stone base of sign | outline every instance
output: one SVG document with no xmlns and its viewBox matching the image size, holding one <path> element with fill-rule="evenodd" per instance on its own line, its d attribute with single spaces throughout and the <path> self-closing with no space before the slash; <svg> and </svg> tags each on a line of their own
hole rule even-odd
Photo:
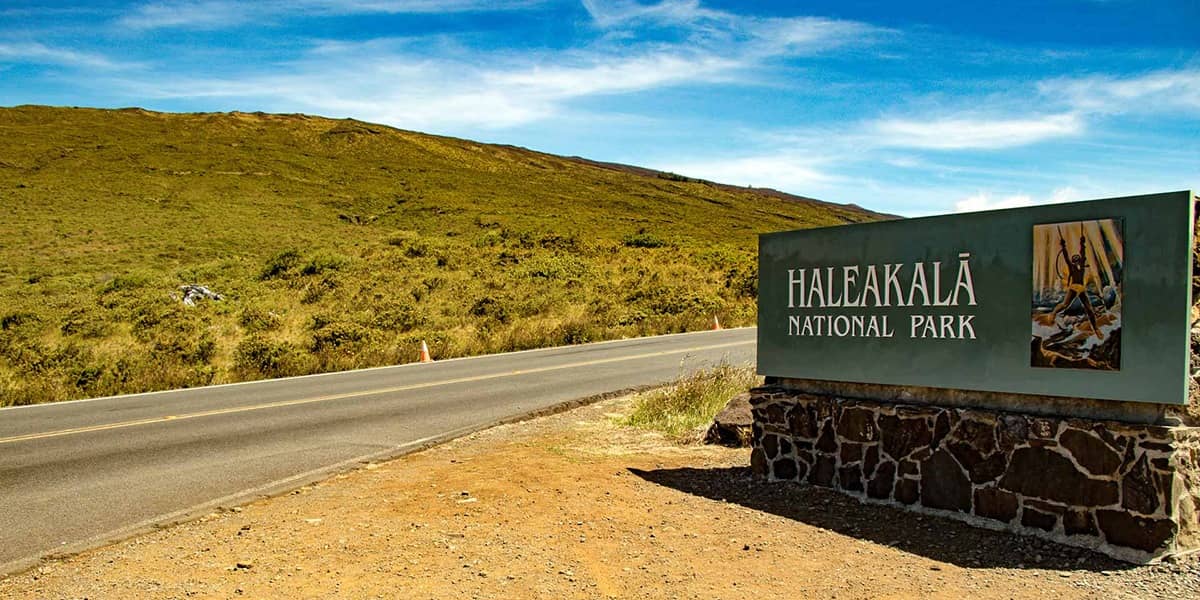
<svg viewBox="0 0 1200 600">
<path fill-rule="evenodd" d="M 869 502 L 884 503 L 1095 550 L 1118 559 L 1140 563 L 1200 550 L 1200 428 L 1033 414 L 999 410 L 880 401 L 810 393 L 779 387 L 762 387 L 753 391 L 752 469 L 771 480 L 800 482 L 832 488 Z"/>
</svg>

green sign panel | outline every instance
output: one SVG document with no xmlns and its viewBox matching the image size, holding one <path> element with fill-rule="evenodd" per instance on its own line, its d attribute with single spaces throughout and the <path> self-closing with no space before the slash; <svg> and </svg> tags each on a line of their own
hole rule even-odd
<svg viewBox="0 0 1200 600">
<path fill-rule="evenodd" d="M 758 370 L 760 374 L 784 377 L 1174 404 L 1186 404 L 1189 357 L 1193 199 L 1190 191 L 766 234 L 759 238 Z"/>
</svg>

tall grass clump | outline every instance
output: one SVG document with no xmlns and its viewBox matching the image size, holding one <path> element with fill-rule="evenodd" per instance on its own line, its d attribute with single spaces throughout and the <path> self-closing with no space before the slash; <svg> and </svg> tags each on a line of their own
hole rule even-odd
<svg viewBox="0 0 1200 600">
<path fill-rule="evenodd" d="M 688 434 L 709 423 L 726 405 L 732 397 L 758 384 L 758 377 L 751 366 L 721 365 L 679 378 L 669 386 L 640 395 L 635 402 L 633 411 L 622 420 L 624 425 L 660 431 L 673 438 L 686 439 Z"/>
</svg>

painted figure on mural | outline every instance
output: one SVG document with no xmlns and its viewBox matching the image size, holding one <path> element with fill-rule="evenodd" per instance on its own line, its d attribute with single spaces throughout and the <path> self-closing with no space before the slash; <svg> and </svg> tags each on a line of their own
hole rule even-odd
<svg viewBox="0 0 1200 600">
<path fill-rule="evenodd" d="M 1099 330 L 1096 320 L 1096 315 L 1091 302 L 1087 300 L 1085 278 L 1087 273 L 1086 248 L 1086 236 L 1079 236 L 1079 253 L 1074 255 L 1068 254 L 1066 240 L 1062 236 L 1060 231 L 1060 251 L 1059 258 L 1064 260 L 1067 273 L 1067 293 L 1063 300 L 1052 310 L 1052 315 L 1056 317 L 1064 310 L 1070 307 L 1077 298 L 1083 298 L 1081 305 L 1086 314 L 1092 329 L 1092 334 L 1099 338 Z"/>
<path fill-rule="evenodd" d="M 1035 225 L 1033 231 L 1031 366 L 1040 367 L 1103 370 L 1120 370 L 1121 315 L 1124 248 L 1121 219 L 1100 219 L 1096 220 Z M 1072 247 L 1073 240 L 1078 240 L 1078 247 Z"/>
</svg>

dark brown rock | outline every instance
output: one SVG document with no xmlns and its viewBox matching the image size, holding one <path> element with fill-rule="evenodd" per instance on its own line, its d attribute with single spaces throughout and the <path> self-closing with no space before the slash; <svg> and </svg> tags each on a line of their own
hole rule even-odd
<svg viewBox="0 0 1200 600">
<path fill-rule="evenodd" d="M 964 418 L 955 428 L 952 434 L 954 438 L 969 445 L 982 455 L 987 455 L 996 450 L 997 446 L 994 426 L 989 423 Z"/>
<path fill-rule="evenodd" d="M 860 466 L 857 464 L 844 466 L 839 469 L 839 482 L 841 489 L 852 491 L 863 491 L 862 475 Z"/>
<path fill-rule="evenodd" d="M 781 404 L 777 402 L 765 407 L 765 423 L 772 425 L 785 425 L 785 410 Z"/>
<path fill-rule="evenodd" d="M 1082 535 L 1099 536 L 1099 531 L 1096 527 L 1094 518 L 1090 512 L 1084 510 L 1068 509 L 1062 516 L 1064 532 L 1068 535 Z"/>
<path fill-rule="evenodd" d="M 976 465 L 984 460 L 980 452 L 970 445 L 961 441 L 951 441 L 944 445 L 944 446 L 964 469 L 968 471 Z"/>
<path fill-rule="evenodd" d="M 838 446 L 831 423 L 827 421 L 823 425 L 820 437 L 817 442 L 817 449 L 822 452 L 831 454 L 837 452 Z"/>
<path fill-rule="evenodd" d="M 928 507 L 967 512 L 971 507 L 971 483 L 951 454 L 944 450 L 939 450 L 921 464 L 921 503 Z"/>
<path fill-rule="evenodd" d="M 1124 511 L 1110 510 L 1096 510 L 1097 524 L 1108 542 L 1115 545 L 1131 547 L 1149 552 L 1153 552 L 1164 546 L 1175 534 L 1178 525 L 1168 519 L 1154 519 L 1134 516 Z"/>
<path fill-rule="evenodd" d="M 763 449 L 755 447 L 751 452 L 750 461 L 751 471 L 758 476 L 767 476 L 767 462 Z"/>
<path fill-rule="evenodd" d="M 874 476 L 870 480 L 867 487 L 867 493 L 869 497 L 879 499 L 886 499 L 890 498 L 894 483 L 895 465 L 887 460 L 879 464 Z"/>
<path fill-rule="evenodd" d="M 841 444 L 840 453 L 840 460 L 843 465 L 860 461 L 862 459 L 863 451 L 862 444 L 850 442 L 845 442 Z"/>
<path fill-rule="evenodd" d="M 948 411 L 942 410 L 936 418 L 930 446 L 936 448 L 949 433 L 950 429 L 950 423 Z"/>
<path fill-rule="evenodd" d="M 774 460 L 777 456 L 779 452 L 779 438 L 774 434 L 768 434 L 764 434 L 762 447 L 767 459 Z"/>
<path fill-rule="evenodd" d="M 815 412 L 813 409 L 805 405 L 796 404 L 789 412 L 788 419 L 790 432 L 797 437 L 811 440 L 816 438 L 818 433 L 818 425 Z"/>
<path fill-rule="evenodd" d="M 1017 516 L 1018 498 L 1015 494 L 993 487 L 977 488 L 974 493 L 974 511 L 976 515 L 1006 523 L 1010 523 Z"/>
<path fill-rule="evenodd" d="M 996 452 L 982 461 L 971 467 L 968 474 L 972 482 L 976 484 L 980 484 L 990 482 L 995 480 L 1003 474 L 1007 467 L 1007 459 L 1006 455 L 1000 452 Z"/>
<path fill-rule="evenodd" d="M 1029 439 L 1029 427 L 1027 419 L 1021 416 L 1015 415 L 1003 415 L 998 425 L 998 444 L 1001 450 L 1006 452 L 1010 452 L 1020 445 L 1022 445 Z"/>
<path fill-rule="evenodd" d="M 812 484 L 827 487 L 832 487 L 836 464 L 832 456 L 822 454 L 817 457 L 817 460 L 813 468 L 809 473 L 809 482 Z"/>
<path fill-rule="evenodd" d="M 899 476 L 910 475 L 915 475 L 919 473 L 918 463 L 907 460 L 899 461 L 897 472 Z"/>
<path fill-rule="evenodd" d="M 1058 428 L 1058 422 L 1050 419 L 1040 418 L 1029 419 L 1030 432 L 1035 436 L 1041 438 L 1052 439 L 1056 437 Z"/>
<path fill-rule="evenodd" d="M 785 456 L 777 460 L 772 463 L 773 473 L 775 479 L 791 481 L 796 479 L 798 474 L 797 463 L 793 458 Z"/>
<path fill-rule="evenodd" d="M 837 434 L 847 440 L 858 442 L 870 442 L 879 439 L 879 432 L 874 419 L 874 414 L 871 410 L 864 408 L 853 407 L 843 409 L 838 420 Z"/>
<path fill-rule="evenodd" d="M 1147 455 L 1143 454 L 1134 464 L 1122 479 L 1122 491 L 1121 506 L 1129 510 L 1147 515 L 1155 513 L 1159 506 L 1159 495 L 1154 482 L 1155 479 L 1149 467 Z"/>
<path fill-rule="evenodd" d="M 780 455 L 788 455 L 792 454 L 793 448 L 791 441 L 787 438 L 782 436 L 779 439 L 779 451 Z"/>
<path fill-rule="evenodd" d="M 1076 461 L 1094 475 L 1114 475 L 1121 463 L 1121 456 L 1113 450 L 1102 440 L 1098 437 L 1075 429 L 1066 429 L 1059 437 L 1060 444 L 1069 451 Z"/>
<path fill-rule="evenodd" d="M 896 482 L 894 496 L 896 500 L 906 505 L 914 504 L 919 499 L 919 489 L 917 480 L 907 479 L 901 479 Z"/>
<path fill-rule="evenodd" d="M 1118 501 L 1118 491 L 1116 482 L 1093 480 L 1078 471 L 1070 460 L 1053 451 L 1042 448 L 1018 448 L 1013 454 L 1008 468 L 999 483 L 999 487 L 1027 496 L 1056 501 L 1065 504 L 1088 507 L 1110 505 Z"/>
<path fill-rule="evenodd" d="M 735 396 L 729 401 L 724 409 L 716 415 L 705 436 L 705 443 L 724 445 L 731 447 L 749 447 L 751 443 L 751 437 L 753 425 L 753 418 L 749 398 L 750 394 L 746 392 Z"/>
<path fill-rule="evenodd" d="M 1057 515 L 1045 513 L 1029 506 L 1025 506 L 1022 511 L 1021 523 L 1025 526 L 1032 527 L 1048 531 L 1054 531 L 1058 519 Z"/>
<path fill-rule="evenodd" d="M 1098 423 L 1093 425 L 1091 430 L 1105 442 L 1110 448 L 1119 453 L 1125 448 L 1125 442 L 1124 438 L 1113 433 L 1102 423 Z"/>
<path fill-rule="evenodd" d="M 796 454 L 798 460 L 804 464 L 808 465 L 812 465 L 814 461 L 814 456 L 812 452 L 807 450 L 799 450 Z"/>
<path fill-rule="evenodd" d="M 882 445 L 884 452 L 897 460 L 904 458 L 916 448 L 928 447 L 932 440 L 932 434 L 924 418 L 900 418 L 895 416 L 883 415 L 879 419 Z"/>
<path fill-rule="evenodd" d="M 879 460 L 879 449 L 878 445 L 871 445 L 866 449 L 863 461 L 863 470 L 864 476 L 869 476 L 874 472 Z"/>
</svg>

